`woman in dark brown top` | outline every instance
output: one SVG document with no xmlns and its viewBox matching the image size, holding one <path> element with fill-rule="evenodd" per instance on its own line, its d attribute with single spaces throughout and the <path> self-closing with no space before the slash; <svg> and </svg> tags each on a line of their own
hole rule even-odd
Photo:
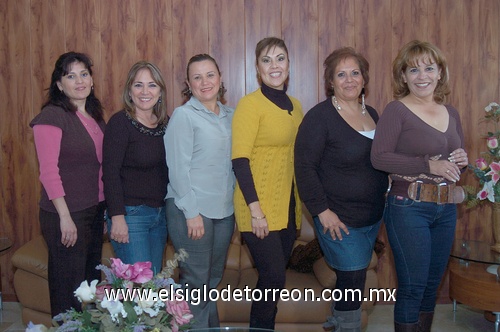
<svg viewBox="0 0 500 332">
<path fill-rule="evenodd" d="M 460 178 L 461 171 L 468 163 L 467 154 L 464 150 L 464 138 L 459 116 L 455 108 L 444 103 L 449 91 L 446 59 L 437 47 L 427 42 L 412 41 L 402 48 L 393 63 L 393 83 L 395 100 L 387 105 L 378 123 L 371 154 L 371 159 L 374 167 L 390 173 L 392 183 L 384 215 L 388 236 L 394 254 L 398 283 L 398 288 L 394 314 L 395 331 L 430 331 L 436 299 L 437 290 L 446 267 L 454 236 L 457 210 L 455 203 L 460 202 L 460 188 L 454 185 Z"/>
</svg>

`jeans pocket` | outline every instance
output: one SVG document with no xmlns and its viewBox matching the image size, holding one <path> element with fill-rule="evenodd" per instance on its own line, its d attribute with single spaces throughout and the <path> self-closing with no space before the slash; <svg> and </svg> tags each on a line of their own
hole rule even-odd
<svg viewBox="0 0 500 332">
<path fill-rule="evenodd" d="M 145 205 L 141 205 L 137 206 L 125 206 L 125 208 L 127 216 L 133 216 L 139 213 L 142 208 Z"/>
<path fill-rule="evenodd" d="M 409 198 L 407 198 L 400 196 L 389 196 L 388 203 L 389 204 L 398 207 L 409 207 L 414 205 L 415 201 Z"/>
</svg>

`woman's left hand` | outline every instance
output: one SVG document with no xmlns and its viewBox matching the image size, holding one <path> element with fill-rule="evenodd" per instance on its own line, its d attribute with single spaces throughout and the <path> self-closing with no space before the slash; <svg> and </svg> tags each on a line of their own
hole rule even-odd
<svg viewBox="0 0 500 332">
<path fill-rule="evenodd" d="M 465 150 L 461 148 L 458 148 L 451 153 L 449 158 L 448 159 L 449 161 L 454 163 L 458 166 L 462 168 L 468 165 L 468 158 L 467 154 Z"/>
</svg>

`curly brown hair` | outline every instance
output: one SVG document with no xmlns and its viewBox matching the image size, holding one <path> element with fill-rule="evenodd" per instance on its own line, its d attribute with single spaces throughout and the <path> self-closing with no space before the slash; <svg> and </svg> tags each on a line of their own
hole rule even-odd
<svg viewBox="0 0 500 332">
<path fill-rule="evenodd" d="M 369 82 L 369 64 L 365 57 L 359 53 L 355 51 L 353 47 L 344 47 L 336 50 L 331 53 L 325 60 L 323 65 L 325 69 L 324 72 L 324 76 L 325 92 L 328 97 L 335 95 L 335 92 L 332 84 L 336 69 L 340 62 L 350 58 L 354 59 L 358 63 L 364 82 L 364 92 L 366 96 L 368 92 L 367 86 Z"/>
</svg>

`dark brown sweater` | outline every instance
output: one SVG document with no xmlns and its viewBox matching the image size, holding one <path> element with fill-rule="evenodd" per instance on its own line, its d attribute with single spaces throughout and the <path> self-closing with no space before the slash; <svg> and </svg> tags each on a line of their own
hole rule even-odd
<svg viewBox="0 0 500 332">
<path fill-rule="evenodd" d="M 442 132 L 427 124 L 417 116 L 400 101 L 392 101 L 386 107 L 377 125 L 377 129 L 372 148 L 371 159 L 375 168 L 391 173 L 392 182 L 391 195 L 408 197 L 407 190 L 409 183 L 417 180 L 434 184 L 447 181 L 441 177 L 429 173 L 429 158 L 440 155 L 439 159 L 446 160 L 455 149 L 464 147 L 464 138 L 459 115 L 456 109 L 449 105 L 445 105 L 449 115 L 449 124 L 446 131 Z"/>
<path fill-rule="evenodd" d="M 59 172 L 64 190 L 66 203 L 70 212 L 77 212 L 93 206 L 99 204 L 99 192 L 98 183 L 100 164 L 97 158 L 95 144 L 75 112 L 64 111 L 61 107 L 50 105 L 43 108 L 41 112 L 30 122 L 30 126 L 41 125 L 51 125 L 62 129 L 62 135 L 60 151 L 58 164 Z M 40 206 L 43 210 L 55 213 L 58 213 L 52 202 L 49 198 L 44 188 L 42 187 Z M 104 121 L 97 122 L 103 131 L 105 126 Z"/>
<path fill-rule="evenodd" d="M 103 145 L 103 173 L 104 189 L 109 216 L 125 214 L 125 206 L 131 206 L 146 205 L 150 207 L 160 207 L 164 205 L 164 200 L 167 191 L 168 175 L 163 137 L 165 126 L 160 126 L 155 129 L 150 129 L 133 120 L 126 115 L 125 111 L 120 111 L 112 116 L 106 127 Z"/>
</svg>

